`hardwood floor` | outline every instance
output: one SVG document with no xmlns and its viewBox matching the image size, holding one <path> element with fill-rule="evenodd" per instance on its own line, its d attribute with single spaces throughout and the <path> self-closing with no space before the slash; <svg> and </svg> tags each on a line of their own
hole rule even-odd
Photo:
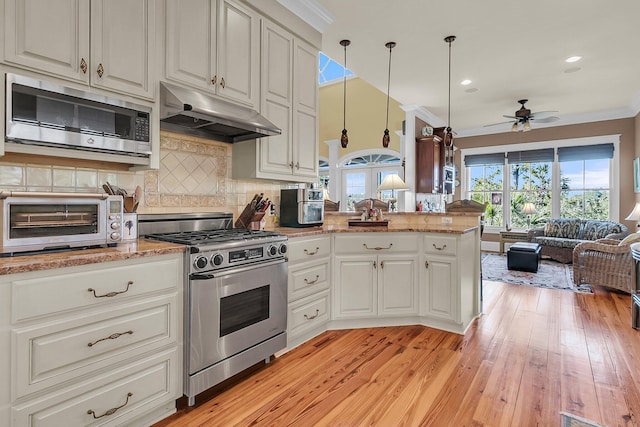
<svg viewBox="0 0 640 427">
<path fill-rule="evenodd" d="M 597 288 L 594 295 L 490 282 L 485 282 L 485 314 L 462 336 L 420 326 L 329 331 L 293 350 L 239 382 L 191 408 L 184 408 L 155 427 L 192 426 L 504 426 L 560 426 L 559 411 L 564 411 L 610 426 L 640 426 L 640 332 L 630 327 L 630 296 Z"/>
</svg>

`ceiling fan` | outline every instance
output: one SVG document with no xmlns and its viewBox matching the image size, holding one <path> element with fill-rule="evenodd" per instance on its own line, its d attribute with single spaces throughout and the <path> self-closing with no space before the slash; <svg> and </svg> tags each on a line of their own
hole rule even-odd
<svg viewBox="0 0 640 427">
<path fill-rule="evenodd" d="M 503 117 L 514 120 L 511 130 L 515 132 L 521 131 L 525 132 L 531 130 L 531 121 L 535 121 L 539 123 L 550 123 L 559 120 L 559 117 L 552 115 L 558 111 L 549 111 L 531 112 L 531 110 L 525 107 L 525 103 L 529 101 L 526 99 L 522 99 L 517 101 L 522 106 L 512 115 L 503 115 Z M 511 123 L 511 121 L 506 121 L 485 126 L 492 126 L 507 123 Z"/>
</svg>

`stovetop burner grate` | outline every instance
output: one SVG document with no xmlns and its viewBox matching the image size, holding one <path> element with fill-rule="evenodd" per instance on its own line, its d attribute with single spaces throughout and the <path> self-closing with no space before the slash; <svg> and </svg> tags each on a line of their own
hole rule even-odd
<svg viewBox="0 0 640 427">
<path fill-rule="evenodd" d="M 280 233 L 261 230 L 231 229 L 226 229 L 222 230 L 205 230 L 165 233 L 158 233 L 149 235 L 145 237 L 186 245 L 195 245 L 215 243 L 221 243 L 233 241 L 247 241 L 258 238 L 275 237 L 280 235 Z"/>
</svg>

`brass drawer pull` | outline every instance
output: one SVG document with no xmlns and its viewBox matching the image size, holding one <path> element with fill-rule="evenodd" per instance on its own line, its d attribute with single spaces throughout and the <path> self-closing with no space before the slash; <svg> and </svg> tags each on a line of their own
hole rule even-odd
<svg viewBox="0 0 640 427">
<path fill-rule="evenodd" d="M 315 279 L 310 281 L 306 278 L 304 280 L 305 283 L 310 284 L 315 284 L 319 279 L 319 274 L 318 276 L 317 274 Z"/>
<path fill-rule="evenodd" d="M 93 410 L 89 409 L 86 413 L 92 415 L 94 419 L 98 419 L 103 417 L 112 415 L 120 409 L 127 405 L 129 401 L 129 398 L 134 394 L 130 392 L 128 394 L 127 392 L 127 397 L 125 403 L 122 405 L 108 410 L 104 413 L 102 415 L 96 416 L 95 412 Z"/>
<path fill-rule="evenodd" d="M 318 317 L 319 313 L 319 309 L 316 309 L 316 311 L 315 315 L 309 316 L 305 314 L 304 317 L 304 318 L 308 320 L 312 320 Z"/>
<path fill-rule="evenodd" d="M 102 341 L 109 340 L 113 340 L 118 338 L 123 335 L 129 334 L 129 335 L 133 334 L 133 330 L 131 330 L 121 333 L 116 333 L 112 334 L 108 337 L 102 338 L 96 341 L 87 343 L 88 347 L 91 347 L 98 343 Z"/>
<path fill-rule="evenodd" d="M 96 298 L 109 297 L 113 297 L 120 294 L 125 293 L 129 290 L 130 286 L 134 283 L 133 281 L 129 281 L 125 290 L 123 291 L 115 291 L 109 292 L 106 294 L 101 295 L 97 295 L 95 289 L 91 288 L 87 288 L 89 292 L 93 292 L 93 296 Z"/>
<path fill-rule="evenodd" d="M 313 252 L 311 252 L 306 249 L 304 249 L 304 253 L 308 255 L 314 255 L 318 253 L 319 249 L 319 247 L 316 247 L 315 251 Z"/>
<path fill-rule="evenodd" d="M 446 248 L 446 244 L 442 244 L 444 245 L 441 247 L 436 246 L 435 242 L 434 244 L 433 242 L 433 247 L 437 250 L 444 250 Z"/>
<path fill-rule="evenodd" d="M 378 246 L 374 247 L 370 247 L 365 243 L 363 243 L 363 245 L 366 249 L 371 250 L 380 250 L 389 249 L 391 248 L 393 244 L 391 243 L 386 247 L 380 247 Z"/>
</svg>

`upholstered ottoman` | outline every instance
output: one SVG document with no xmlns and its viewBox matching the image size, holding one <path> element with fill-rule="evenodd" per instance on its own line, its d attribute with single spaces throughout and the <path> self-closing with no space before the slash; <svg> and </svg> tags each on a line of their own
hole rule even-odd
<svg viewBox="0 0 640 427">
<path fill-rule="evenodd" d="M 507 252 L 507 264 L 509 270 L 515 270 L 526 271 L 536 273 L 538 269 L 541 256 L 541 249 L 539 243 L 519 242 L 510 246 Z"/>
</svg>

